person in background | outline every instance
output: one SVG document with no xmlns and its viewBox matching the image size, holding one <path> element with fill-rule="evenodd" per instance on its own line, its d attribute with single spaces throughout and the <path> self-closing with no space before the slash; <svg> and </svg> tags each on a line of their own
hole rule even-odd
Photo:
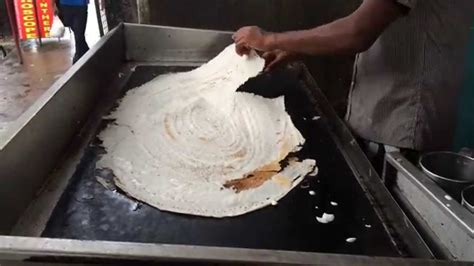
<svg viewBox="0 0 474 266">
<path fill-rule="evenodd" d="M 362 147 L 380 173 L 384 154 L 387 149 L 400 150 L 406 154 L 417 154 L 422 151 L 441 150 L 448 150 L 452 148 L 459 92 L 463 78 L 464 62 L 471 24 L 474 17 L 474 0 L 449 1 L 445 0 L 364 0 L 358 9 L 348 16 L 312 29 L 278 33 L 266 32 L 256 26 L 250 26 L 239 29 L 233 36 L 238 54 L 247 54 L 251 48 L 260 51 L 267 62 L 267 69 L 272 69 L 275 65 L 293 60 L 302 55 L 327 55 L 350 54 L 356 55 L 352 82 L 349 95 L 346 120 L 350 128 L 361 140 Z"/>
<path fill-rule="evenodd" d="M 73 59 L 73 63 L 77 62 L 89 49 L 88 45 L 85 38 L 85 33 L 87 21 L 88 13 L 88 8 L 89 0 L 56 0 L 57 5 L 59 13 L 59 17 L 63 23 L 65 27 L 70 27 L 74 33 L 75 43 L 75 53 Z"/>
</svg>

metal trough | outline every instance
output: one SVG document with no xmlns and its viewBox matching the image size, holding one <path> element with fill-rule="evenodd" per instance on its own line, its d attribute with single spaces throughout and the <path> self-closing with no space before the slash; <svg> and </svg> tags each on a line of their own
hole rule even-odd
<svg viewBox="0 0 474 266">
<path fill-rule="evenodd" d="M 257 77 L 241 89 L 271 96 L 284 94 L 296 125 L 309 141 L 308 154 L 315 155 L 321 170 L 318 181 L 311 185 L 320 197 L 311 198 L 303 188 L 294 189 L 275 209 L 270 207 L 241 217 L 222 219 L 199 218 L 162 212 L 147 205 L 138 203 L 122 194 L 108 190 L 95 181 L 94 161 L 100 154 L 100 145 L 96 143 L 95 135 L 105 123 L 102 119 L 125 91 L 143 83 L 161 73 L 186 70 L 200 65 L 216 55 L 232 41 L 229 32 L 124 24 L 111 31 L 58 81 L 0 137 L 0 209 L 3 214 L 0 220 L 0 260 L 59 261 L 83 261 L 150 260 L 157 261 L 283 264 L 415 264 L 444 264 L 444 261 L 434 261 L 434 256 L 407 217 L 394 200 L 361 151 L 353 137 L 331 107 L 303 65 L 299 64 Z M 336 223 L 328 226 L 318 224 L 315 218 L 323 210 L 315 210 L 316 205 L 336 213 Z M 359 239 L 352 245 L 344 239 L 355 235 Z M 331 199 L 339 200 L 339 208 L 329 207 Z M 318 121 L 305 122 L 317 115 L 322 117 Z M 103 219 L 119 213 L 119 219 Z"/>
</svg>

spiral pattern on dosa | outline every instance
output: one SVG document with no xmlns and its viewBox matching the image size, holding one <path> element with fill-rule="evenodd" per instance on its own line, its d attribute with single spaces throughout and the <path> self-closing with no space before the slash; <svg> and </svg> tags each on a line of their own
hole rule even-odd
<svg viewBox="0 0 474 266">
<path fill-rule="evenodd" d="M 116 120 L 99 135 L 107 152 L 98 163 L 98 167 L 112 169 L 116 177 L 116 183 L 130 195 L 160 209 L 182 213 L 214 217 L 235 216 L 261 208 L 282 197 L 301 181 L 304 176 L 315 168 L 315 160 L 308 159 L 301 162 L 293 161 L 284 169 L 280 169 L 278 163 L 304 143 L 304 139 L 295 127 L 285 109 L 283 97 L 270 99 L 248 93 L 236 92 L 237 88 L 249 78 L 258 74 L 263 69 L 264 61 L 254 54 L 248 57 L 241 57 L 235 54 L 233 44 L 208 63 L 189 72 L 162 75 L 138 88 L 129 91 L 118 107 L 109 117 Z"/>
</svg>

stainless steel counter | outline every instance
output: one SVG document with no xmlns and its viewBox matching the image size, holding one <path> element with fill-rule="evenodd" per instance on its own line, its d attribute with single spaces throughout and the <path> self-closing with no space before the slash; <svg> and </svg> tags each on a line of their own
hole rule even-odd
<svg viewBox="0 0 474 266">
<path fill-rule="evenodd" d="M 399 153 L 395 152 L 386 155 L 386 171 L 384 175 L 385 182 L 390 190 L 401 203 L 404 208 L 426 240 L 435 252 L 445 257 L 461 260 L 474 261 L 474 215 L 465 208 L 455 199 L 451 197 L 432 180 Z"/>
</svg>

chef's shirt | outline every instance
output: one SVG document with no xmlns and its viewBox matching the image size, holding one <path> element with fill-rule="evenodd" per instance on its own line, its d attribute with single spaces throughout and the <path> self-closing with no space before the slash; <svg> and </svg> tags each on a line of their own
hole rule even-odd
<svg viewBox="0 0 474 266">
<path fill-rule="evenodd" d="M 474 0 L 393 0 L 409 9 L 406 15 L 393 22 L 368 50 L 356 56 L 346 118 L 350 127 L 356 135 L 368 140 L 398 147 L 419 150 L 442 150 L 451 148 L 455 128 L 458 97 L 464 76 L 464 62 L 471 24 L 474 12 Z"/>
</svg>

